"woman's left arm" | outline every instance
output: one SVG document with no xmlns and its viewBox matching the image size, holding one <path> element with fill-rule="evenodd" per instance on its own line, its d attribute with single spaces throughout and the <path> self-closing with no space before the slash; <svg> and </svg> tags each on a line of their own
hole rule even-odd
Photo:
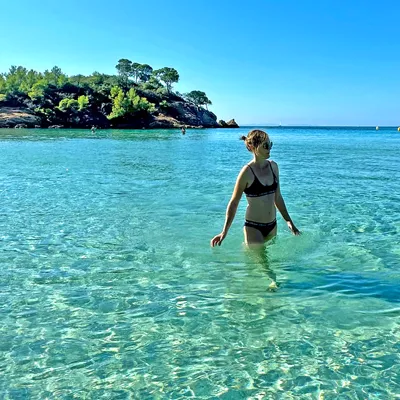
<svg viewBox="0 0 400 400">
<path fill-rule="evenodd" d="M 276 162 L 272 162 L 272 167 L 278 182 L 277 183 L 277 189 L 275 195 L 275 205 L 285 220 L 291 232 L 295 235 L 300 235 L 301 233 L 294 224 L 287 210 L 286 205 L 281 193 L 280 187 L 279 170 L 278 166 Z"/>
</svg>

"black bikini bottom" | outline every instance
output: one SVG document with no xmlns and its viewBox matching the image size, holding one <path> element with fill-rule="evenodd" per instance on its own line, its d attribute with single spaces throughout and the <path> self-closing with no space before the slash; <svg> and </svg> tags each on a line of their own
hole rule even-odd
<svg viewBox="0 0 400 400">
<path fill-rule="evenodd" d="M 276 226 L 276 224 L 277 226 L 276 219 L 274 221 L 267 223 L 262 223 L 246 220 L 244 226 L 251 227 L 256 229 L 260 231 L 264 238 L 266 238 L 272 231 Z"/>
</svg>

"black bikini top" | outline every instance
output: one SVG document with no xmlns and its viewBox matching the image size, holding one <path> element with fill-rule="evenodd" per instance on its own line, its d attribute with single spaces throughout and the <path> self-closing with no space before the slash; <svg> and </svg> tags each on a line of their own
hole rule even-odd
<svg viewBox="0 0 400 400">
<path fill-rule="evenodd" d="M 254 180 L 251 185 L 244 190 L 244 194 L 245 193 L 247 197 L 260 197 L 262 196 L 271 194 L 276 192 L 278 184 L 277 180 L 271 165 L 271 162 L 269 162 L 270 167 L 274 178 L 274 182 L 270 185 L 263 185 L 257 177 L 254 172 L 250 165 L 248 165 L 254 176 Z"/>
</svg>

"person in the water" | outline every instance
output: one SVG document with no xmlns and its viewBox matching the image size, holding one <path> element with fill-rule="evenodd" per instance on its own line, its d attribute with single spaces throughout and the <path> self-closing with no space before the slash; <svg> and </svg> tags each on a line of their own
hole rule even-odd
<svg viewBox="0 0 400 400">
<path fill-rule="evenodd" d="M 227 235 L 230 227 L 234 219 L 242 194 L 245 193 L 248 204 L 246 212 L 244 227 L 244 236 L 246 245 L 261 245 L 276 236 L 277 231 L 276 214 L 276 207 L 287 223 L 288 227 L 294 235 L 299 235 L 300 231 L 296 227 L 288 213 L 285 203 L 280 191 L 279 178 L 279 171 L 277 163 L 269 159 L 273 143 L 270 139 L 267 133 L 261 130 L 252 130 L 245 136 L 241 137 L 249 151 L 253 153 L 254 157 L 253 161 L 243 167 L 238 176 L 236 182 L 231 199 L 227 207 L 225 223 L 222 232 L 214 237 L 210 243 L 212 247 L 218 245 L 220 246 Z"/>
</svg>

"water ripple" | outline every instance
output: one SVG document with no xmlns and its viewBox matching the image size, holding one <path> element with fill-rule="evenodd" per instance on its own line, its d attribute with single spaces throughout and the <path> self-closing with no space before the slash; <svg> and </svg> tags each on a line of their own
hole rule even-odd
<svg viewBox="0 0 400 400">
<path fill-rule="evenodd" d="M 229 235 L 221 248 L 210 250 L 208 240 L 222 228 L 225 209 L 238 171 L 249 157 L 236 137 L 243 131 L 198 130 L 183 137 L 178 131 L 101 131 L 96 141 L 85 131 L 1 131 L 0 144 L 7 171 L 0 172 L 2 258 L 0 262 L 0 391 L 5 398 L 170 399 L 196 398 L 247 399 L 283 399 L 396 398 L 400 392 L 399 264 L 400 254 L 397 237 L 400 232 L 400 174 L 397 164 L 400 142 L 390 131 L 293 129 L 270 129 L 274 142 L 274 157 L 280 164 L 283 193 L 292 215 L 304 234 L 293 238 L 279 218 L 279 236 L 262 257 L 256 259 L 243 250 L 242 227 L 246 204 L 241 202 Z M 370 146 L 371 140 L 380 140 L 379 152 Z M 374 159 L 374 169 L 365 169 L 367 159 Z"/>
</svg>

